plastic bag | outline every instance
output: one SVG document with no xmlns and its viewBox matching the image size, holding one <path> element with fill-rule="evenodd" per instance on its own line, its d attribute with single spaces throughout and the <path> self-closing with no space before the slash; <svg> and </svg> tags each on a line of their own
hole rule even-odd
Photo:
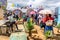
<svg viewBox="0 0 60 40">
<path fill-rule="evenodd" d="M 53 36 L 53 32 L 50 30 L 49 30 L 45 32 L 45 36 L 48 37 L 52 37 Z"/>
</svg>

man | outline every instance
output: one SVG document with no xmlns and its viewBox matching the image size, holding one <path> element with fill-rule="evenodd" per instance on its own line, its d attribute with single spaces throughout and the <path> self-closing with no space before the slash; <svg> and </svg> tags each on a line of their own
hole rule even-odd
<svg viewBox="0 0 60 40">
<path fill-rule="evenodd" d="M 46 14 L 44 18 L 42 20 L 40 24 L 42 25 L 40 26 L 45 28 L 45 23 L 49 20 L 53 20 L 54 22 L 54 18 L 50 16 L 52 15 L 50 14 Z"/>
<path fill-rule="evenodd" d="M 39 14 L 36 13 L 35 18 L 36 24 L 38 24 L 38 18 Z"/>
<path fill-rule="evenodd" d="M 8 19 L 10 22 L 11 29 L 13 32 L 13 24 L 15 24 L 17 29 L 18 31 L 18 29 L 15 19 L 12 17 L 15 15 L 10 14 L 8 18 Z"/>
</svg>

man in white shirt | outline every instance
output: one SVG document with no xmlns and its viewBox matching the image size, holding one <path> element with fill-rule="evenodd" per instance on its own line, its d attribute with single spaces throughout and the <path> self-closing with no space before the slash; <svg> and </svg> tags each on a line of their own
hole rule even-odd
<svg viewBox="0 0 60 40">
<path fill-rule="evenodd" d="M 10 20 L 10 25 L 12 32 L 13 30 L 13 24 L 15 24 L 17 29 L 18 31 L 18 29 L 15 19 L 12 17 L 15 15 L 10 14 L 8 18 L 9 22 Z"/>
</svg>

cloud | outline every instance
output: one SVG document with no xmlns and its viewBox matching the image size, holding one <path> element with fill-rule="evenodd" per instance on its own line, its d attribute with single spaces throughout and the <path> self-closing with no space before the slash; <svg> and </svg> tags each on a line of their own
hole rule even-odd
<svg viewBox="0 0 60 40">
<path fill-rule="evenodd" d="M 60 2 L 56 2 L 58 3 L 52 3 L 54 4 L 50 3 L 52 4 L 47 4 L 44 6 L 53 7 L 59 7 L 60 6 Z"/>
<path fill-rule="evenodd" d="M 59 6 L 60 4 L 60 0 L 35 0 L 33 1 L 31 0 L 26 4 L 30 5 L 30 4 L 34 6 L 32 7 L 36 7 L 35 8 L 41 5 L 42 5 L 46 8 L 54 8 Z"/>
<path fill-rule="evenodd" d="M 45 0 L 43 4 L 44 7 L 47 8 L 51 9 L 55 9 L 55 8 L 60 6 L 60 0 Z"/>
<path fill-rule="evenodd" d="M 43 0 L 33 0 L 35 1 L 30 0 L 27 4 L 28 5 L 32 5 L 32 7 L 36 8 L 37 7 L 41 5 L 43 5 L 41 4 L 45 1 Z"/>
<path fill-rule="evenodd" d="M 32 5 L 32 7 L 36 7 L 35 8 L 40 6 L 41 5 L 42 5 L 46 8 L 54 8 L 60 6 L 60 0 L 19 0 L 19 3 L 23 4 L 20 6 L 24 5 L 24 6 L 28 5 L 26 6 Z M 13 1 L 15 0 L 12 0 Z M 15 2 L 16 2 L 17 1 L 15 1 Z M 10 0 L 10 1 L 11 1 L 11 0 Z"/>
<path fill-rule="evenodd" d="M 56 5 L 59 5 L 60 4 L 60 0 L 46 0 L 44 3 L 44 4 L 49 5 L 51 6 L 52 4 L 52 6 L 58 4 Z"/>
</svg>

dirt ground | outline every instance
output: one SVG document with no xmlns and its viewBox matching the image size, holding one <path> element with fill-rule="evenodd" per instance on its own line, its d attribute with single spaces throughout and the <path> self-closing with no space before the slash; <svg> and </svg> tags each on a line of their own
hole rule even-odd
<svg viewBox="0 0 60 40">
<path fill-rule="evenodd" d="M 44 32 L 43 29 L 42 30 L 39 26 L 35 25 L 34 24 L 34 27 L 37 31 L 37 33 L 32 33 L 33 37 L 32 35 L 32 39 L 31 37 L 30 40 L 46 40 L 46 39 L 43 32 Z M 0 40 L 9 40 L 9 37 L 8 36 L 4 36 L 0 35 Z M 54 27 L 54 34 L 58 34 L 57 29 L 58 31 L 58 29 Z M 60 40 L 60 39 L 56 38 L 58 39 L 54 38 L 53 40 Z"/>
</svg>

